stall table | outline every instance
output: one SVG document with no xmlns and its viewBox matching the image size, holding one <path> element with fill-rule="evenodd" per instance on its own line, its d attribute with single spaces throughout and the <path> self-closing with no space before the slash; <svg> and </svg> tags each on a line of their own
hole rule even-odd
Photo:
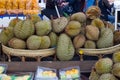
<svg viewBox="0 0 120 80">
<path fill-rule="evenodd" d="M 82 70 L 80 72 L 84 74 L 86 73 L 90 73 L 93 65 L 94 65 L 96 61 L 44 61 L 40 62 L 0 62 L 0 64 L 7 64 L 8 66 L 7 74 L 8 73 L 23 72 L 35 72 L 38 66 L 46 67 L 58 69 L 68 67 L 76 66 L 80 66 L 80 70 Z M 82 80 L 87 80 L 89 79 L 85 79 L 83 75 L 82 77 Z"/>
</svg>

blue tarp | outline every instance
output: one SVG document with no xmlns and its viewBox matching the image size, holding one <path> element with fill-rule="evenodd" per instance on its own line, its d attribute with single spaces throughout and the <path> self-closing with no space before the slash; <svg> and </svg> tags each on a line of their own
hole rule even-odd
<svg viewBox="0 0 120 80">
<path fill-rule="evenodd" d="M 21 17 L 25 17 L 25 15 L 21 14 L 15 15 L 17 14 L 10 14 L 12 15 L 7 14 L 3 14 L 5 15 L 0 15 L 0 18 L 9 17 L 9 18 L 12 17 L 17 17 L 15 16 Z M 42 19 L 42 15 L 40 14 L 39 15 Z"/>
<path fill-rule="evenodd" d="M 84 10 L 85 12 L 90 6 L 94 5 L 95 0 L 86 0 L 86 4 Z"/>
<path fill-rule="evenodd" d="M 0 18 L 9 17 L 15 17 L 17 16 L 22 17 L 26 17 L 22 14 L 17 14 L 19 15 L 14 14 L 10 15 L 6 14 L 2 15 L 0 15 Z"/>
</svg>

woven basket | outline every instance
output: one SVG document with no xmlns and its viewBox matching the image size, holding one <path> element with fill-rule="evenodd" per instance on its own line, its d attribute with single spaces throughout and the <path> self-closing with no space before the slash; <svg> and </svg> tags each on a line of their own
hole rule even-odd
<svg viewBox="0 0 120 80">
<path fill-rule="evenodd" d="M 29 50 L 15 49 L 11 48 L 4 45 L 2 45 L 2 49 L 3 53 L 5 53 L 8 57 L 9 58 L 11 56 L 16 56 L 24 58 L 26 57 L 35 58 L 41 58 L 53 55 L 55 54 L 55 48 L 46 49 L 38 50 Z M 24 59 L 21 61 L 26 61 Z M 11 60 L 10 59 L 10 61 L 11 61 Z"/>
<path fill-rule="evenodd" d="M 83 54 L 86 55 L 92 56 L 103 55 L 110 54 L 115 52 L 119 50 L 120 50 L 120 44 L 107 48 L 97 49 L 89 49 L 81 48 L 77 50 L 79 51 L 83 51 Z"/>
</svg>

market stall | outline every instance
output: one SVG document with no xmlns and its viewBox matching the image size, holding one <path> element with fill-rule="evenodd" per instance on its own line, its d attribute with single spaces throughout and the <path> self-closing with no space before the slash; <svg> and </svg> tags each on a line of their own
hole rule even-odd
<svg viewBox="0 0 120 80">
<path fill-rule="evenodd" d="M 5 6 L 1 8 L 1 5 L 0 8 L 1 18 L 7 17 L 7 19 L 10 19 L 8 23 L 7 22 L 7 26 L 1 25 L 0 29 L 2 29 L 1 33 L 0 34 L 0 48 L 1 60 L 0 64 L 4 64 L 8 66 L 7 67 L 5 75 L 2 75 L 2 79 L 6 76 L 12 79 L 9 80 L 15 80 L 19 78 L 23 79 L 27 75 L 27 79 L 24 80 L 28 80 L 29 76 L 26 72 L 31 72 L 34 74 L 34 78 L 37 80 L 48 79 L 49 78 L 52 80 L 58 80 L 58 79 L 62 80 L 71 79 L 84 80 L 88 80 L 89 76 L 89 80 L 93 80 L 94 78 L 93 74 L 94 75 L 98 74 L 98 78 L 104 73 L 110 73 L 113 62 L 119 62 L 119 53 L 118 55 L 120 48 L 120 31 L 115 28 L 113 24 L 100 18 L 101 14 L 101 11 L 98 5 L 89 7 L 86 11 L 85 13 L 81 12 L 78 12 L 73 14 L 69 16 L 60 16 L 56 5 L 55 4 L 55 8 L 59 18 L 55 18 L 54 19 L 52 15 L 50 20 L 44 20 L 39 13 L 40 9 L 36 4 L 38 4 L 37 0 L 29 0 L 28 2 L 24 2 L 26 0 L 21 0 L 28 6 L 25 6 L 20 4 L 20 0 L 17 1 L 19 2 L 9 2 L 12 3 L 17 3 L 17 5 L 13 4 L 15 8 L 11 8 L 11 6 L 5 9 L 6 3 Z M 114 54 L 114 58 L 115 60 L 108 59 L 107 58 L 108 62 L 105 62 L 103 57 L 104 57 L 109 54 L 111 55 Z M 106 68 L 110 68 L 110 70 L 104 72 L 104 69 L 108 69 Z M 116 74 L 112 73 L 113 77 L 115 74 L 115 76 L 120 77 Z M 103 72 L 99 73 L 99 69 L 103 70 Z M 18 75 L 18 72 L 23 73 L 21 74 L 23 75 Z M 1 69 L 3 71 L 1 72 L 5 72 L 3 69 L 4 65 Z M 97 59 L 93 60 L 95 59 L 90 56 L 93 56 Z M 102 67 L 98 67 L 102 65 L 106 67 Z M 0 4 L 3 4 L 3 1 L 1 1 Z M 103 59 L 103 61 L 98 61 L 96 60 L 100 60 Z M 117 58 L 115 55 L 116 53 L 118 56 Z M 11 17 L 15 17 L 11 19 L 10 20 Z M 21 6 L 22 7 L 18 7 L 16 6 Z M 97 63 L 100 64 L 100 65 L 97 65 Z M 41 74 L 36 74 L 36 73 L 40 73 Z M 23 74 L 25 73 L 26 73 L 24 76 Z M 36 79 L 36 75 L 38 79 Z M 104 64 L 107 63 L 108 65 Z M 26 8 L 23 7 L 28 7 Z M 87 78 L 84 77 L 86 76 Z"/>
</svg>

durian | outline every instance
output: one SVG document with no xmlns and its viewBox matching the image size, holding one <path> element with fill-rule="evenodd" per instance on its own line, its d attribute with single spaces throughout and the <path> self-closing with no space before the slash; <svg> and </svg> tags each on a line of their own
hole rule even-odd
<svg viewBox="0 0 120 80">
<path fill-rule="evenodd" d="M 95 64 L 95 68 L 97 73 L 100 74 L 109 73 L 111 71 L 113 63 L 111 59 L 109 58 L 102 58 L 104 59 L 99 59 Z"/>
</svg>

